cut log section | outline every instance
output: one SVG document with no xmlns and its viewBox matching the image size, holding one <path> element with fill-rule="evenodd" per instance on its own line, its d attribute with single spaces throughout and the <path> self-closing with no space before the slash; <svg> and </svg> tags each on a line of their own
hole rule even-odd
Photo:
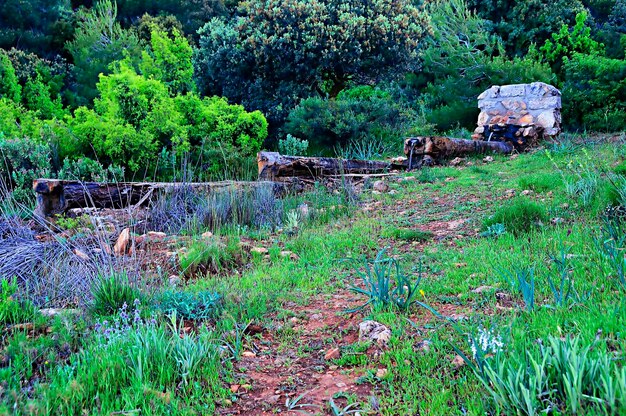
<svg viewBox="0 0 626 416">
<path fill-rule="evenodd" d="M 281 180 L 284 178 L 318 178 L 338 175 L 371 174 L 379 174 L 386 173 L 393 170 L 406 168 L 402 165 L 383 161 L 357 160 L 352 160 L 322 157 L 311 157 L 289 156 L 282 155 L 276 152 L 260 152 L 257 156 L 259 175 L 259 180 Z"/>
<path fill-rule="evenodd" d="M 510 154 L 515 150 L 514 145 L 508 142 L 468 140 L 444 137 L 428 136 L 423 136 L 419 137 L 413 137 L 405 139 L 404 152 L 408 160 L 408 169 L 417 168 L 424 166 L 430 166 L 448 159 L 458 157 L 475 154 L 494 153 Z"/>
<path fill-rule="evenodd" d="M 37 207 L 35 213 L 42 217 L 46 217 L 63 213 L 72 208 L 126 208 L 148 204 L 155 192 L 170 192 L 184 187 L 195 191 L 209 193 L 216 190 L 228 188 L 243 189 L 269 186 L 276 195 L 283 195 L 288 191 L 298 191 L 297 181 L 277 182 L 260 181 L 256 182 L 241 182 L 231 181 L 196 183 L 132 183 L 101 183 L 57 180 L 51 179 L 38 179 L 33 182 L 33 188 L 37 196 Z"/>
</svg>

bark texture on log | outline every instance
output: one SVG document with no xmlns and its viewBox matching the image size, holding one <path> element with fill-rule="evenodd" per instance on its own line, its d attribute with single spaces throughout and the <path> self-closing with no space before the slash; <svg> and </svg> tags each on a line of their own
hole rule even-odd
<svg viewBox="0 0 626 416">
<path fill-rule="evenodd" d="M 281 178 L 290 178 L 294 177 L 305 178 L 317 178 L 321 177 L 345 174 L 379 174 L 388 172 L 394 169 L 402 169 L 404 166 L 382 161 L 356 160 L 351 160 L 321 157 L 309 157 L 289 156 L 281 155 L 276 152 L 260 152 L 257 156 L 259 175 L 259 180 L 273 180 Z"/>
<path fill-rule="evenodd" d="M 426 165 L 427 166 L 435 163 L 439 163 L 445 159 L 474 154 L 495 153 L 499 153 L 508 154 L 514 152 L 514 147 L 511 143 L 491 141 L 482 141 L 458 139 L 445 137 L 427 136 L 406 138 L 404 145 L 404 152 L 408 159 L 409 163 L 409 168 L 415 168 Z"/>
<path fill-rule="evenodd" d="M 252 182 L 243 182 L 231 181 L 196 183 L 149 183 L 145 182 L 135 183 L 101 183 L 57 180 L 51 179 L 38 179 L 33 182 L 33 188 L 37 195 L 37 203 L 36 214 L 43 217 L 50 216 L 63 213 L 72 208 L 125 208 L 137 205 L 143 205 L 149 202 L 155 191 L 167 193 L 183 188 L 193 189 L 195 191 L 208 193 L 220 189 L 231 188 L 240 189 L 270 186 L 276 195 L 281 195 L 297 187 L 295 182 L 282 183 L 264 181 Z"/>
</svg>

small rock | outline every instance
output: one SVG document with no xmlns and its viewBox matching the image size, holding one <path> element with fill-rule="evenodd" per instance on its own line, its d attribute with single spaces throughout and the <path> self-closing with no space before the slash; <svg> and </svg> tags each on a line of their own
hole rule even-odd
<svg viewBox="0 0 626 416">
<path fill-rule="evenodd" d="M 328 367 L 329 371 L 334 371 L 338 369 L 338 366 L 334 365 L 332 365 Z"/>
<path fill-rule="evenodd" d="M 490 163 L 494 161 L 494 158 L 491 156 L 485 156 L 487 157 L 483 158 L 483 163 Z"/>
<path fill-rule="evenodd" d="M 375 342 L 380 345 L 386 345 L 391 337 L 391 331 L 384 325 L 372 320 L 368 320 L 363 322 L 359 324 L 359 341 L 371 341 Z"/>
<path fill-rule="evenodd" d="M 122 256 L 126 254 L 128 250 L 131 238 L 130 228 L 125 228 L 120 234 L 114 247 L 113 252 L 118 256 Z"/>
<path fill-rule="evenodd" d="M 477 288 L 470 291 L 473 293 L 478 294 L 489 291 L 495 289 L 494 287 L 485 285 L 484 286 L 480 286 Z"/>
<path fill-rule="evenodd" d="M 230 391 L 233 393 L 237 393 L 239 390 L 241 386 L 237 384 L 234 384 L 230 386 Z"/>
<path fill-rule="evenodd" d="M 310 316 L 310 320 L 319 320 L 323 319 L 323 315 L 321 313 L 317 313 Z"/>
<path fill-rule="evenodd" d="M 276 395 L 269 396 L 266 400 L 267 403 L 270 404 L 277 404 L 280 399 L 280 394 L 274 394 Z"/>
<path fill-rule="evenodd" d="M 326 352 L 324 359 L 328 361 L 328 360 L 332 360 L 340 358 L 341 354 L 341 352 L 339 348 L 333 348 Z"/>
<path fill-rule="evenodd" d="M 416 345 L 418 349 L 426 353 L 430 352 L 430 347 L 432 343 L 430 340 L 426 339 L 424 339 Z"/>
<path fill-rule="evenodd" d="M 531 190 L 523 190 L 521 193 L 521 195 L 526 196 L 532 195 L 534 192 Z"/>
<path fill-rule="evenodd" d="M 249 384 L 243 384 L 239 387 L 244 390 L 248 390 L 252 389 L 252 386 Z"/>
<path fill-rule="evenodd" d="M 385 368 L 379 368 L 376 373 L 376 377 L 380 379 L 381 378 L 385 377 L 388 373 L 388 370 Z"/>
<path fill-rule="evenodd" d="M 270 252 L 269 251 L 267 248 L 261 247 L 255 247 L 250 250 L 252 253 L 256 253 L 262 255 L 266 255 Z"/>
<path fill-rule="evenodd" d="M 299 260 L 299 256 L 296 254 L 290 251 L 281 251 L 280 256 L 284 258 L 288 258 L 292 260 L 292 261 L 296 261 Z"/>
<path fill-rule="evenodd" d="M 373 186 L 373 190 L 382 193 L 384 193 L 389 191 L 389 187 L 387 183 L 381 180 L 374 182 Z"/>
<path fill-rule="evenodd" d="M 310 212 L 309 207 L 307 203 L 303 203 L 297 207 L 298 211 L 298 212 L 301 219 L 308 219 L 310 215 Z"/>
<path fill-rule="evenodd" d="M 457 166 L 461 164 L 465 159 L 463 158 L 457 157 L 455 158 L 449 162 L 449 165 L 452 166 Z"/>
<path fill-rule="evenodd" d="M 551 219 L 551 223 L 554 225 L 560 224 L 564 222 L 564 219 L 560 217 L 556 217 Z"/>
<path fill-rule="evenodd" d="M 256 356 L 256 354 L 250 351 L 244 351 L 242 354 L 243 357 L 250 358 L 255 358 Z"/>
<path fill-rule="evenodd" d="M 89 255 L 88 255 L 82 251 L 76 248 L 73 251 L 76 256 L 83 260 L 88 261 L 91 259 Z"/>
<path fill-rule="evenodd" d="M 172 286 L 177 286 L 180 284 L 181 280 L 179 276 L 175 275 L 171 275 L 168 280 L 169 280 L 169 284 Z"/>
<path fill-rule="evenodd" d="M 505 197 L 507 198 L 511 198 L 515 196 L 516 194 L 516 190 L 514 189 L 507 189 L 505 192 Z"/>
<path fill-rule="evenodd" d="M 206 239 L 211 239 L 209 238 L 213 237 L 213 233 L 209 231 L 205 232 L 201 235 L 201 238 Z"/>
<path fill-rule="evenodd" d="M 459 368 L 465 366 L 466 364 L 465 360 L 459 355 L 456 355 L 453 360 L 452 363 L 456 368 Z"/>
<path fill-rule="evenodd" d="M 299 323 L 299 319 L 296 317 L 292 317 L 288 320 L 292 323 L 295 324 Z"/>
<path fill-rule="evenodd" d="M 167 236 L 167 234 L 163 232 L 148 231 L 147 235 L 150 239 L 157 240 L 161 240 L 166 238 Z"/>
<path fill-rule="evenodd" d="M 347 384 L 342 382 L 334 384 L 339 388 L 342 389 L 347 387 Z"/>
</svg>

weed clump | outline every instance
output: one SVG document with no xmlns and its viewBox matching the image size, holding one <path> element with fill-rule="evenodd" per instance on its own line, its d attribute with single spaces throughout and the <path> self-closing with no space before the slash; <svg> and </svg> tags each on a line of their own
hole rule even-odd
<svg viewBox="0 0 626 416">
<path fill-rule="evenodd" d="M 490 217 L 485 220 L 484 227 L 486 229 L 496 224 L 500 224 L 504 225 L 505 229 L 517 235 L 526 232 L 540 224 L 548 220 L 548 216 L 544 207 L 525 198 L 516 198 L 500 208 Z"/>
<path fill-rule="evenodd" d="M 221 271 L 235 268 L 243 263 L 246 257 L 246 254 L 241 246 L 238 238 L 234 237 L 228 237 L 225 242 L 216 239 L 204 239 L 193 242 L 188 248 L 186 252 L 180 257 L 180 265 L 183 272 L 187 277 L 192 277 L 200 274 L 213 273 L 220 273 Z"/>
<path fill-rule="evenodd" d="M 385 237 L 389 237 L 398 240 L 411 241 L 424 242 L 429 240 L 433 238 L 433 233 L 429 231 L 425 231 L 412 229 L 400 228 L 394 228 L 387 230 L 384 234 Z"/>
<path fill-rule="evenodd" d="M 144 297 L 140 290 L 132 285 L 126 273 L 114 273 L 108 276 L 100 276 L 92 287 L 92 293 L 93 299 L 91 307 L 92 314 L 99 316 L 107 316 L 116 314 L 125 305 L 132 305 L 136 300 L 140 300 Z"/>
<path fill-rule="evenodd" d="M 220 295 L 214 292 L 206 291 L 202 291 L 195 293 L 184 291 L 167 291 L 161 295 L 160 301 L 157 306 L 163 313 L 168 315 L 175 313 L 179 318 L 195 320 L 214 319 L 219 315 L 222 305 L 222 299 Z"/>
<path fill-rule="evenodd" d="M 25 301 L 21 301 L 15 298 L 18 289 L 16 280 L 15 279 L 11 282 L 7 279 L 2 279 L 1 283 L 0 300 L 0 324 L 5 325 L 18 324 L 30 321 L 35 314 L 35 309 L 31 302 Z"/>
</svg>

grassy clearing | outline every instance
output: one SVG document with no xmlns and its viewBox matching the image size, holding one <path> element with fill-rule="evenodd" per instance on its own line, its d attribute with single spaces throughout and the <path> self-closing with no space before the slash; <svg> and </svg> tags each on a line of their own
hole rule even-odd
<svg viewBox="0 0 626 416">
<path fill-rule="evenodd" d="M 185 257 L 196 272 L 185 285 L 145 294 L 138 302 L 125 300 L 132 289 L 106 288 L 119 296 L 100 296 L 110 307 L 57 316 L 31 318 L 10 312 L 2 342 L 1 394 L 4 414 L 108 414 L 118 412 L 149 414 L 257 414 L 302 410 L 314 414 L 340 414 L 357 409 L 363 414 L 605 414 L 620 415 L 625 413 L 626 287 L 622 251 L 626 246 L 619 209 L 604 212 L 607 205 L 623 206 L 619 168 L 626 158 L 623 142 L 580 146 L 562 146 L 512 158 L 498 156 L 493 164 L 471 159 L 473 166 L 435 168 L 409 175 L 390 185 L 396 194 L 361 195 L 362 205 L 354 210 L 344 194 L 322 191 L 284 200 L 275 228 L 243 227 L 229 220 L 217 229 L 202 225 L 190 234 Z M 388 327 L 392 334 L 386 346 L 358 340 L 358 323 L 371 319 Z M 237 258 L 242 242 L 268 250 L 237 262 L 245 267 L 231 267 L 228 259 Z M 315 396 L 311 390 L 324 384 L 325 376 L 332 380 L 326 396 Z M 209 227 L 217 241 L 228 240 L 221 246 L 199 237 Z M 3 310 L 16 310 L 9 296 L 3 296 Z M 503 224 L 497 232 L 485 233 L 496 224 Z M 15 324 L 24 320 L 34 324 L 24 327 Z M 375 258 L 388 245 L 384 257 Z M 335 347 L 338 355 L 325 355 Z M 370 259 L 355 263 L 348 259 Z"/>
</svg>

